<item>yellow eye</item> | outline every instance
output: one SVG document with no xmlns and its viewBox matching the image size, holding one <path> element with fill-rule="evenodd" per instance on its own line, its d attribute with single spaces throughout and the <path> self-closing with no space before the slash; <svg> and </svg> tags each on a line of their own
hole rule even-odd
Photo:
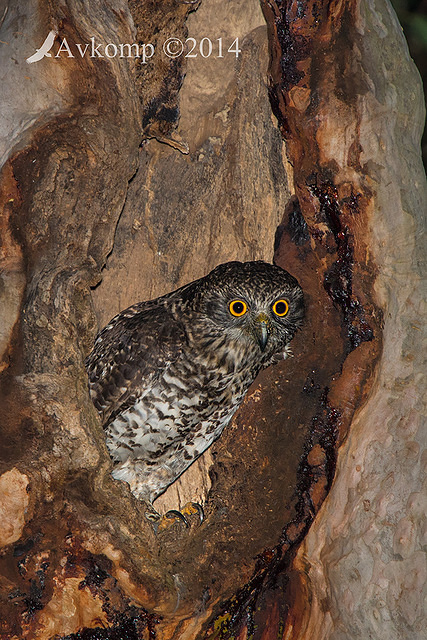
<svg viewBox="0 0 427 640">
<path fill-rule="evenodd" d="M 242 300 L 238 299 L 231 302 L 230 302 L 229 306 L 229 310 L 232 315 L 236 317 L 240 317 L 242 316 L 247 312 L 248 308 L 247 304 Z"/>
<path fill-rule="evenodd" d="M 286 316 L 289 310 L 289 305 L 287 301 L 283 299 L 279 299 L 274 303 L 272 308 L 274 313 L 278 316 L 282 317 Z"/>
</svg>

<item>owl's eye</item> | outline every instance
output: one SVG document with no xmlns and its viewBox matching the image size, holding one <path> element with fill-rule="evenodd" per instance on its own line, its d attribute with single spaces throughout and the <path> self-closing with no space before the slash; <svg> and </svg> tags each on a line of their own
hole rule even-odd
<svg viewBox="0 0 427 640">
<path fill-rule="evenodd" d="M 287 301 L 283 299 L 279 299 L 274 303 L 272 307 L 273 311 L 276 315 L 280 317 L 284 317 L 288 313 L 289 309 L 289 305 Z"/>
<path fill-rule="evenodd" d="M 242 316 L 247 312 L 248 308 L 247 304 L 242 300 L 238 299 L 234 300 L 229 303 L 229 310 L 232 315 L 236 317 L 240 317 Z"/>
</svg>

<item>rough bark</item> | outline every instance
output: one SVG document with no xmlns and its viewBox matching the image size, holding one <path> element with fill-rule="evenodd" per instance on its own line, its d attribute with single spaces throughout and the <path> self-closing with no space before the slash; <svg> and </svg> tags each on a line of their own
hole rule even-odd
<svg viewBox="0 0 427 640">
<path fill-rule="evenodd" d="M 426 511 L 425 474 L 426 435 L 424 418 L 425 360 L 421 346 L 425 324 L 425 279 L 425 246 L 423 234 L 427 207 L 426 179 L 419 151 L 425 115 L 421 84 L 394 13 L 388 3 L 374 1 L 361 4 L 354 13 L 353 51 L 349 61 L 353 70 L 354 86 L 365 86 L 364 91 L 358 89 L 356 102 L 358 162 L 342 162 L 337 182 L 346 182 L 345 170 L 355 166 L 371 195 L 368 204 L 369 223 L 366 244 L 377 272 L 372 293 L 375 302 L 382 312 L 382 351 L 371 393 L 355 414 L 346 444 L 340 450 L 334 485 L 313 527 L 299 550 L 295 564 L 308 578 L 312 602 L 296 637 L 340 640 L 355 638 L 419 639 L 424 636 L 426 626 L 424 602 L 427 586 L 427 566 L 425 552 Z M 342 140 L 345 126 L 340 130 L 335 121 L 336 136 Z M 339 158 L 337 146 L 332 144 L 330 157 Z M 351 159 L 351 147 L 340 157 Z"/>
<path fill-rule="evenodd" d="M 392 10 L 386 4 L 372 1 L 324 4 L 262 3 L 268 34 L 257 2 L 207 0 L 201 4 L 140 2 L 83 3 L 71 0 L 60 7 L 18 2 L 3 15 L 1 40 L 6 42 L 3 86 L 19 88 L 5 93 L 1 152 L 2 254 L 1 327 L 2 377 L 1 548 L 1 632 L 3 638 L 243 637 L 252 633 L 258 638 L 418 638 L 423 629 L 422 606 L 426 575 L 423 545 L 422 440 L 419 430 L 421 391 L 419 227 L 426 204 L 426 184 L 418 150 L 423 111 L 419 82 Z M 88 396 L 83 363 L 97 328 L 127 304 L 162 293 L 203 274 L 222 260 L 272 258 L 275 235 L 275 260 L 298 277 L 309 299 L 307 324 L 292 346 L 296 357 L 260 375 L 231 428 L 157 503 L 162 510 L 194 498 L 205 502 L 206 521 L 155 536 L 141 506 L 124 484 L 112 481 L 102 431 Z M 52 28 L 69 42 L 154 42 L 155 54 L 147 65 L 120 58 L 66 57 L 24 64 Z M 240 39 L 240 58 L 167 60 L 160 47 L 169 35 L 187 36 Z"/>
</svg>

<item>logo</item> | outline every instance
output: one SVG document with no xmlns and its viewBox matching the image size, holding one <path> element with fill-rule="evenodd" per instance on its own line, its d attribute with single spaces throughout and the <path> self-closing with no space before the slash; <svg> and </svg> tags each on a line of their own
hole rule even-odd
<svg viewBox="0 0 427 640">
<path fill-rule="evenodd" d="M 28 58 L 27 57 L 26 61 L 29 65 L 40 60 L 46 57 L 52 57 L 52 54 L 49 52 L 53 45 L 57 34 L 56 30 L 51 30 L 40 48 L 36 50 L 36 52 Z"/>
</svg>

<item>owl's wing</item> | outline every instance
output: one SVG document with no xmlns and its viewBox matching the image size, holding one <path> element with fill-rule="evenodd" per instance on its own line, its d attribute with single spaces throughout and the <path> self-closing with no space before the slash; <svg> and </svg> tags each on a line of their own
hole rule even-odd
<svg viewBox="0 0 427 640">
<path fill-rule="evenodd" d="M 140 303 L 118 314 L 98 335 L 93 350 L 86 360 L 86 366 L 89 378 L 90 394 L 97 409 L 101 413 L 104 427 L 108 425 L 116 416 L 124 411 L 151 388 L 157 379 L 171 363 L 180 357 L 183 345 L 186 341 L 186 334 L 183 324 L 176 320 L 168 307 L 155 301 Z"/>
</svg>

